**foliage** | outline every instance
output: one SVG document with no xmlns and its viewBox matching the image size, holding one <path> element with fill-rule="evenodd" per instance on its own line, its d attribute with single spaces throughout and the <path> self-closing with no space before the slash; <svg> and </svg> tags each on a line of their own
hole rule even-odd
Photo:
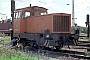
<svg viewBox="0 0 90 60">
<path fill-rule="evenodd" d="M 36 55 L 35 57 L 31 56 L 28 56 L 24 53 L 26 52 L 22 52 L 18 50 L 19 51 L 17 51 L 13 49 L 8 49 L 7 45 L 10 41 L 11 40 L 10 36 L 6 36 L 5 34 L 1 33 L 0 34 L 0 38 L 1 36 L 0 40 L 3 40 L 2 43 L 4 42 L 4 45 L 0 47 L 0 60 L 28 60 L 26 59 L 31 60 L 38 60 L 38 57 Z M 1 42 L 0 44 L 1 46 Z"/>
<path fill-rule="evenodd" d="M 90 56 L 90 51 L 85 53 L 87 54 L 86 55 Z"/>
<path fill-rule="evenodd" d="M 85 27 L 80 27 L 81 34 L 82 33 L 87 33 L 87 28 Z"/>
<path fill-rule="evenodd" d="M 5 35 L 5 34 L 0 32 L 0 37 L 6 36 Z"/>
<path fill-rule="evenodd" d="M 38 57 L 36 55 L 35 57 L 26 55 L 25 52 L 17 51 L 13 49 L 11 50 L 12 49 L 8 49 L 5 47 L 0 47 L 0 59 L 8 60 L 12 59 L 13 60 L 28 60 L 26 59 L 31 60 L 38 60 Z"/>
</svg>

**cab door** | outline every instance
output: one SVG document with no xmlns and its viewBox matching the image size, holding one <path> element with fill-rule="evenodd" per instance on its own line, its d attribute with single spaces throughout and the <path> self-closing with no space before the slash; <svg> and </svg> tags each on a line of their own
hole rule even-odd
<svg viewBox="0 0 90 60">
<path fill-rule="evenodd" d="M 16 11 L 14 14 L 14 18 L 13 25 L 14 33 L 20 33 L 20 25 L 21 15 L 21 11 Z"/>
<path fill-rule="evenodd" d="M 27 32 L 27 18 L 30 17 L 30 11 L 26 11 L 26 10 L 22 12 L 22 19 L 20 20 L 20 24 L 21 28 L 20 26 L 20 32 L 23 33 Z"/>
</svg>

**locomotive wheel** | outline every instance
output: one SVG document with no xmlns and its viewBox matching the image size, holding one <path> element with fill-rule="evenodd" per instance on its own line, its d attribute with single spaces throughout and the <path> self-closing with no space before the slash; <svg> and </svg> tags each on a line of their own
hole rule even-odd
<svg viewBox="0 0 90 60">
<path fill-rule="evenodd" d="M 60 42 L 60 46 L 55 46 L 56 50 L 60 50 L 63 46 L 62 42 L 61 44 Z"/>
</svg>

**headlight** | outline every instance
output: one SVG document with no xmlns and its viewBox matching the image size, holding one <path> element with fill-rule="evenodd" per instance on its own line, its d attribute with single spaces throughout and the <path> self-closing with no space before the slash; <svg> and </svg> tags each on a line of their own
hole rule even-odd
<svg viewBox="0 0 90 60">
<path fill-rule="evenodd" d="M 46 38 L 49 38 L 49 35 L 46 35 Z"/>
</svg>

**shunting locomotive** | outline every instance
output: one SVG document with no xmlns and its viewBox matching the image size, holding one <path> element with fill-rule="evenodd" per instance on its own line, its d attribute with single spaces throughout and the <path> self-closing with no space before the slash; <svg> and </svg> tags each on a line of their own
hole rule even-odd
<svg viewBox="0 0 90 60">
<path fill-rule="evenodd" d="M 76 38 L 77 40 L 79 35 L 77 34 L 71 34 L 71 14 L 63 13 L 56 13 L 48 14 L 48 9 L 43 7 L 35 6 L 31 6 L 31 3 L 29 7 L 28 7 L 17 9 L 15 10 L 14 15 L 13 26 L 13 30 L 14 34 L 13 32 L 13 37 L 18 37 L 19 35 L 21 42 L 22 44 L 23 42 L 23 46 L 27 46 L 27 45 L 31 46 L 35 46 L 39 47 L 37 46 L 47 47 L 52 46 L 56 48 L 56 49 L 60 49 L 68 42 L 63 42 L 66 40 L 70 40 L 70 38 L 72 42 L 73 41 L 75 36 L 77 36 Z"/>
</svg>

